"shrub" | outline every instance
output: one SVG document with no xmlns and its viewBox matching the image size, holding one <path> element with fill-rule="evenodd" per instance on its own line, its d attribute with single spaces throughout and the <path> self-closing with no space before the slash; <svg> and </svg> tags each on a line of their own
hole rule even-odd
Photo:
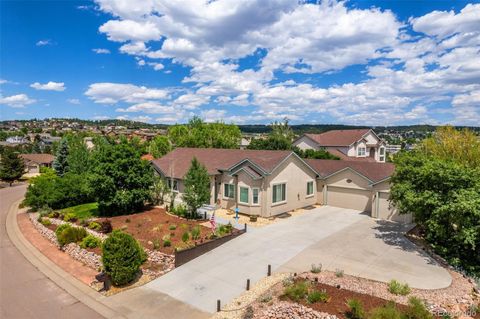
<svg viewBox="0 0 480 319">
<path fill-rule="evenodd" d="M 68 213 L 63 216 L 63 220 L 67 222 L 75 222 L 77 219 L 76 215 L 72 213 Z"/>
<path fill-rule="evenodd" d="M 284 295 L 293 301 L 297 302 L 303 299 L 304 299 L 308 292 L 309 284 L 307 281 L 299 281 L 285 288 Z"/>
<path fill-rule="evenodd" d="M 153 247 L 156 251 L 157 250 L 160 248 L 160 242 L 158 238 L 155 238 L 153 241 Z"/>
<path fill-rule="evenodd" d="M 95 221 L 93 221 L 88 224 L 88 228 L 92 230 L 99 231 L 102 229 L 102 225 L 99 223 Z"/>
<path fill-rule="evenodd" d="M 40 221 L 41 223 L 41 224 L 45 226 L 49 226 L 51 225 L 51 221 L 48 219 L 44 218 Z"/>
<path fill-rule="evenodd" d="M 415 297 L 411 297 L 408 301 L 408 307 L 404 313 L 404 318 L 401 319 L 431 319 L 433 318 L 432 314 L 428 311 L 423 302 L 419 299 Z"/>
<path fill-rule="evenodd" d="M 369 319 L 402 319 L 402 315 L 400 311 L 398 310 L 393 302 L 388 302 L 386 305 L 373 309 L 370 314 Z"/>
<path fill-rule="evenodd" d="M 170 247 L 171 245 L 171 241 L 170 239 L 166 239 L 164 240 L 163 241 L 163 247 Z"/>
<path fill-rule="evenodd" d="M 101 240 L 97 237 L 90 234 L 84 238 L 80 244 L 80 247 L 85 248 L 95 248 L 101 246 Z"/>
<path fill-rule="evenodd" d="M 391 280 L 389 284 L 389 292 L 396 295 L 400 295 L 404 296 L 409 294 L 411 290 L 407 283 L 403 284 L 395 280 Z"/>
<path fill-rule="evenodd" d="M 79 224 L 84 227 L 86 227 L 90 224 L 89 223 L 88 219 L 83 218 L 79 220 Z"/>
<path fill-rule="evenodd" d="M 184 243 L 188 242 L 188 241 L 190 237 L 189 233 L 188 232 L 184 232 L 182 236 L 182 240 Z"/>
<path fill-rule="evenodd" d="M 66 229 L 72 227 L 68 224 L 62 224 L 60 225 L 56 228 L 55 233 L 58 239 L 59 234 L 65 230 Z"/>
<path fill-rule="evenodd" d="M 196 225 L 198 226 L 193 227 L 192 231 L 191 232 L 191 237 L 194 241 L 195 240 L 199 239 L 200 235 L 200 226 Z"/>
<path fill-rule="evenodd" d="M 58 211 L 53 211 L 49 213 L 48 216 L 50 218 L 58 218 L 59 216 L 59 215 Z"/>
<path fill-rule="evenodd" d="M 363 305 L 358 299 L 350 299 L 348 300 L 347 301 L 347 305 L 349 309 L 346 313 L 346 316 L 350 319 L 364 319 L 366 316 Z"/>
<path fill-rule="evenodd" d="M 178 227 L 174 224 L 173 224 L 169 226 L 169 230 L 173 231 L 174 230 Z"/>
<path fill-rule="evenodd" d="M 99 231 L 100 232 L 104 234 L 107 234 L 112 232 L 113 228 L 111 224 L 110 220 L 104 220 L 102 221 L 101 222 L 101 227 Z"/>
<path fill-rule="evenodd" d="M 341 269 L 336 269 L 335 274 L 336 277 L 340 278 L 344 276 L 344 271 Z"/>
<path fill-rule="evenodd" d="M 328 292 L 324 291 L 315 290 L 308 293 L 307 298 L 308 303 L 312 304 L 318 302 L 324 302 L 322 303 L 328 302 L 329 298 Z"/>
<path fill-rule="evenodd" d="M 311 267 L 311 272 L 317 274 L 315 273 L 320 273 L 322 270 L 322 265 L 320 262 L 318 265 L 312 264 Z"/>
<path fill-rule="evenodd" d="M 294 281 L 293 277 L 294 276 L 290 275 L 289 276 L 283 279 L 282 282 L 283 287 L 287 287 L 293 285 Z"/>
<path fill-rule="evenodd" d="M 130 235 L 116 229 L 104 242 L 102 246 L 102 260 L 105 271 L 111 278 L 114 285 L 123 285 L 129 283 L 136 277 L 141 265 L 145 259 L 145 253 L 143 249 L 135 239 Z"/>
<path fill-rule="evenodd" d="M 66 245 L 70 243 L 74 243 L 82 241 L 87 235 L 87 234 L 86 230 L 82 227 L 67 227 L 57 234 L 57 239 L 60 245 L 62 246 Z"/>
<path fill-rule="evenodd" d="M 180 204 L 176 206 L 175 206 L 171 209 L 171 213 L 178 216 L 182 217 L 186 217 L 188 212 L 186 205 Z"/>
<path fill-rule="evenodd" d="M 233 230 L 233 224 L 232 226 L 231 222 L 227 222 L 229 223 L 226 225 L 225 224 L 226 230 L 227 233 L 231 233 Z"/>
<path fill-rule="evenodd" d="M 271 301 L 272 299 L 273 298 L 271 293 L 267 293 L 265 294 L 260 297 L 260 301 L 263 303 L 266 303 Z"/>
</svg>

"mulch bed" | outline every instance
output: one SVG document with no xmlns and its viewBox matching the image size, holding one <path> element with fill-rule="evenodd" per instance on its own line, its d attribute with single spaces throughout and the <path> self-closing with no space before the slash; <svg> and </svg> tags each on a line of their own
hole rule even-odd
<svg viewBox="0 0 480 319">
<path fill-rule="evenodd" d="M 205 221 L 189 220 L 168 214 L 164 209 L 158 208 L 154 208 L 138 213 L 129 215 L 125 215 L 108 218 L 111 222 L 113 229 L 120 229 L 132 235 L 146 248 L 153 250 L 153 243 L 157 240 L 160 244 L 159 251 L 168 254 L 173 254 L 176 247 L 181 248 L 185 248 L 189 245 L 193 245 L 195 241 L 190 240 L 187 244 L 182 241 L 182 235 L 186 232 L 190 232 L 197 224 L 200 228 L 200 238 L 195 242 L 198 244 L 210 240 L 209 237 L 212 233 L 210 228 L 200 225 Z M 170 235 L 171 247 L 163 247 L 163 236 Z M 173 225 L 177 226 L 175 230 L 170 230 L 169 227 Z"/>
</svg>

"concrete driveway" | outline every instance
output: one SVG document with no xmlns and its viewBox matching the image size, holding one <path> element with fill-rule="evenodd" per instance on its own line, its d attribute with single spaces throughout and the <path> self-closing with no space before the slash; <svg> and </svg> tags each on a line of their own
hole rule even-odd
<svg viewBox="0 0 480 319">
<path fill-rule="evenodd" d="M 377 280 L 388 280 L 393 278 L 408 282 L 412 287 L 437 288 L 448 286 L 451 280 L 449 274 L 427 257 L 417 252 L 406 242 L 401 239 L 400 229 L 390 224 L 382 225 L 377 223 L 369 217 L 357 211 L 325 206 L 295 217 L 289 218 L 259 229 L 250 228 L 247 233 L 147 284 L 147 288 L 164 293 L 205 311 L 214 312 L 216 308 L 216 300 L 220 299 L 225 304 L 245 290 L 246 280 L 250 278 L 252 284 L 267 275 L 267 265 L 271 263 L 273 271 L 309 271 L 311 263 L 322 263 L 324 267 L 333 270 L 337 268 L 344 269 L 346 273 L 354 274 Z"/>
</svg>

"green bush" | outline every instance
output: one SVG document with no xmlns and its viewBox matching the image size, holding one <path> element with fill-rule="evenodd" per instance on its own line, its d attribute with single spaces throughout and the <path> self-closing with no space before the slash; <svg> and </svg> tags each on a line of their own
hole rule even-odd
<svg viewBox="0 0 480 319">
<path fill-rule="evenodd" d="M 387 304 L 381 307 L 376 308 L 372 310 L 368 318 L 371 319 L 402 319 L 402 313 L 398 310 L 393 302 L 388 302 Z"/>
<path fill-rule="evenodd" d="M 200 238 L 200 226 L 196 225 L 198 226 L 193 227 L 192 231 L 191 232 L 191 236 L 192 240 L 196 240 Z"/>
<path fill-rule="evenodd" d="M 339 278 L 343 277 L 344 275 L 344 271 L 341 269 L 336 269 L 335 272 L 335 276 Z"/>
<path fill-rule="evenodd" d="M 74 243 L 82 241 L 87 235 L 87 234 L 86 230 L 82 227 L 67 227 L 57 234 L 57 239 L 60 245 L 62 246 L 66 245 L 70 243 Z"/>
<path fill-rule="evenodd" d="M 186 217 L 188 213 L 187 207 L 185 205 L 181 204 L 178 205 L 173 207 L 173 210 L 172 208 L 171 213 L 180 217 Z"/>
<path fill-rule="evenodd" d="M 102 226 L 101 224 L 95 221 L 93 221 L 89 223 L 88 226 L 89 229 L 97 231 L 101 230 Z"/>
<path fill-rule="evenodd" d="M 164 239 L 163 242 L 163 247 L 170 247 L 171 245 L 171 240 L 169 239 Z"/>
<path fill-rule="evenodd" d="M 65 223 L 60 225 L 56 228 L 55 233 L 58 239 L 59 234 L 65 230 L 66 229 L 71 227 L 73 227 L 68 224 Z"/>
<path fill-rule="evenodd" d="M 169 226 L 169 230 L 174 231 L 172 230 L 176 230 L 177 226 L 174 224 L 173 224 Z"/>
<path fill-rule="evenodd" d="M 311 304 L 318 302 L 324 302 L 322 303 L 328 302 L 329 298 L 328 292 L 324 291 L 315 290 L 308 293 L 307 298 L 307 302 Z"/>
<path fill-rule="evenodd" d="M 182 241 L 185 243 L 189 241 L 190 237 L 189 233 L 188 232 L 184 232 L 182 236 Z"/>
<path fill-rule="evenodd" d="M 50 218 L 58 218 L 59 216 L 59 215 L 58 211 L 53 211 L 49 213 L 48 216 Z"/>
<path fill-rule="evenodd" d="M 57 176 L 54 172 L 48 172 L 31 179 L 30 183 L 25 196 L 24 205 L 32 207 L 32 209 L 37 210 L 43 207 L 48 207 L 54 209 L 59 209 L 89 202 L 92 200 L 92 193 L 88 185 L 87 179 L 85 175 L 68 173 L 61 177 Z"/>
<path fill-rule="evenodd" d="M 43 218 L 42 217 L 41 224 L 45 226 L 49 226 L 51 225 L 51 221 L 49 219 Z"/>
<path fill-rule="evenodd" d="M 146 258 L 146 255 L 143 249 L 137 241 L 130 235 L 119 230 L 115 230 L 104 242 L 102 246 L 102 260 L 105 272 L 110 276 L 114 285 L 124 285 L 134 280 L 142 264 Z"/>
<path fill-rule="evenodd" d="M 68 213 L 63 216 L 63 220 L 67 222 L 74 222 L 78 219 L 77 218 L 74 213 Z"/>
<path fill-rule="evenodd" d="M 101 246 L 102 240 L 97 237 L 90 234 L 84 238 L 80 244 L 80 247 L 85 248 L 97 248 L 97 247 Z"/>
<path fill-rule="evenodd" d="M 362 303 L 357 299 L 349 299 L 346 303 L 349 309 L 346 313 L 346 316 L 350 319 L 362 319 L 366 318 L 366 316 L 364 308 Z"/>
<path fill-rule="evenodd" d="M 157 250 L 160 248 L 160 242 L 158 238 L 155 238 L 153 241 L 153 247 L 156 251 Z"/>
<path fill-rule="evenodd" d="M 300 281 L 296 282 L 289 286 L 285 288 L 284 293 L 284 295 L 293 301 L 297 302 L 305 298 L 308 292 L 309 287 L 309 283 L 308 282 L 304 280 L 305 281 Z"/>
<path fill-rule="evenodd" d="M 411 290 L 408 284 L 403 284 L 395 280 L 391 280 L 389 283 L 389 292 L 396 295 L 400 295 L 404 296 L 409 294 Z"/>
<path fill-rule="evenodd" d="M 415 297 L 410 297 L 408 303 L 408 307 L 405 312 L 404 310 L 404 315 L 402 319 L 431 319 L 433 318 L 432 314 L 428 311 L 423 302 L 419 299 Z"/>
</svg>

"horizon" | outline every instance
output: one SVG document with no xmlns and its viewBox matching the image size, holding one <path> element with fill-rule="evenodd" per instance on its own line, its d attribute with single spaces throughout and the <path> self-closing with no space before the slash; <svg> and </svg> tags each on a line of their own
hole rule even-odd
<svg viewBox="0 0 480 319">
<path fill-rule="evenodd" d="M 367 0 L 304 2 L 277 0 L 250 2 L 223 0 L 211 2 L 134 1 L 126 3 L 116 0 L 90 1 L 1 1 L 0 37 L 3 49 L 0 53 L 0 121 L 52 118 L 77 118 L 83 120 L 126 120 L 158 125 L 183 124 L 196 115 L 208 122 L 220 121 L 240 125 L 265 125 L 288 118 L 291 125 L 339 125 L 373 127 L 428 125 L 480 127 L 480 1 L 373 1 Z"/>
</svg>

